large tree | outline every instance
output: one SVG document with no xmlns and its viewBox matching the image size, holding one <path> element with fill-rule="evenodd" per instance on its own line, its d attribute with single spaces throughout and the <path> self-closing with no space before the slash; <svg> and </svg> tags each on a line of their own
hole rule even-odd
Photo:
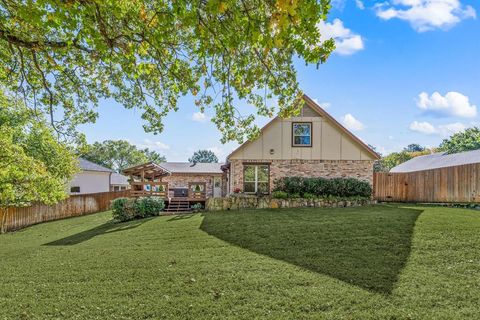
<svg viewBox="0 0 480 320">
<path fill-rule="evenodd" d="M 472 127 L 474 128 L 469 128 L 464 131 L 454 134 L 450 138 L 446 139 L 440 144 L 439 149 L 448 153 L 455 153 L 480 149 L 480 128 L 476 127 Z"/>
<path fill-rule="evenodd" d="M 197 150 L 199 151 L 195 151 L 192 157 L 188 159 L 189 162 L 196 163 L 218 163 L 218 158 L 215 154 L 215 153 L 209 150 Z"/>
<path fill-rule="evenodd" d="M 66 190 L 66 182 L 69 181 L 78 168 L 76 157 L 69 147 L 58 141 L 57 136 L 41 117 L 25 107 L 21 102 L 5 97 L 0 91 L 0 218 L 0 232 L 4 232 L 6 226 L 8 207 L 28 206 L 33 202 L 41 202 L 47 204 L 53 204 L 67 197 Z"/>
<path fill-rule="evenodd" d="M 123 1 L 114 0 L 21 1 L 6 0 L 0 2 L 0 79 L 11 90 L 22 94 L 29 106 L 50 115 L 50 120 L 56 131 L 68 131 L 78 124 L 94 121 L 97 116 L 95 108 L 100 99 L 112 98 L 127 107 L 141 109 L 145 131 L 157 133 L 163 130 L 162 120 L 167 113 L 178 108 L 177 98 L 189 94 L 194 95 L 197 108 L 203 112 L 206 106 L 214 107 L 216 114 L 213 121 L 222 133 L 222 141 L 235 140 L 241 141 L 258 134 L 258 128 L 253 124 L 254 116 L 237 109 L 234 98 L 253 104 L 259 115 L 271 116 L 277 110 L 283 117 L 299 111 L 300 103 L 296 103 L 301 94 L 296 77 L 294 57 L 318 65 L 324 63 L 334 48 L 334 39 L 320 42 L 319 22 L 326 19 L 331 0 L 153 0 Z M 274 102 L 280 110 L 273 108 Z"/>
<path fill-rule="evenodd" d="M 166 161 L 165 157 L 156 152 L 147 148 L 143 149 L 139 149 L 135 146 L 124 140 L 108 140 L 101 142 L 96 142 L 86 147 L 81 156 L 86 159 L 112 169 L 120 173 L 125 168 L 148 162 L 162 162 Z"/>
</svg>

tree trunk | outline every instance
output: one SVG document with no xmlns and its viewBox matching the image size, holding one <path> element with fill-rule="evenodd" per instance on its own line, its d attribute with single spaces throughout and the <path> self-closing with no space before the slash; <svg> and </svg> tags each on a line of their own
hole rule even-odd
<svg viewBox="0 0 480 320">
<path fill-rule="evenodd" d="M 0 234 L 4 233 L 8 230 L 5 229 L 7 228 L 6 224 L 7 220 L 8 208 L 0 208 L 0 214 L 1 218 L 0 223 Z"/>
</svg>

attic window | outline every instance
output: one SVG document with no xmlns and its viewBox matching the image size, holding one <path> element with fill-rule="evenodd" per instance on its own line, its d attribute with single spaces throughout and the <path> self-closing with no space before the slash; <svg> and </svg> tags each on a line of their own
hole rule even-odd
<svg viewBox="0 0 480 320">
<path fill-rule="evenodd" d="M 292 146 L 297 147 L 311 147 L 312 145 L 312 123 L 310 122 L 293 122 L 292 125 Z"/>
</svg>

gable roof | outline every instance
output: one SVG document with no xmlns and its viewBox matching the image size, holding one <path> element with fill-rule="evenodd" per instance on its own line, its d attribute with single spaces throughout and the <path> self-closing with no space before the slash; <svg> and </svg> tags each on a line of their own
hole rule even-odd
<svg viewBox="0 0 480 320">
<path fill-rule="evenodd" d="M 375 159 L 380 159 L 380 156 L 366 144 L 341 124 L 327 112 L 310 98 L 306 95 L 303 95 L 303 100 L 305 101 L 305 105 L 309 107 L 323 117 L 330 121 L 331 124 L 349 137 L 363 149 Z M 252 142 L 248 140 L 241 145 L 229 154 L 226 159 L 228 159 L 236 152 L 243 148 Z M 260 134 L 263 134 L 266 129 L 275 121 L 281 117 L 277 116 L 265 125 L 265 126 L 260 129 Z"/>
<path fill-rule="evenodd" d="M 440 153 L 436 153 L 428 155 L 419 156 L 414 158 L 399 165 L 391 169 L 390 172 L 395 173 L 399 173 L 419 171 L 442 168 L 469 164 L 480 163 L 480 150 L 473 150 L 475 151 L 470 151 L 453 154 Z"/>
<path fill-rule="evenodd" d="M 81 170 L 86 171 L 108 172 L 114 172 L 114 170 L 110 169 L 95 163 L 87 160 L 83 158 L 79 158 L 79 166 Z"/>
<path fill-rule="evenodd" d="M 110 184 L 115 185 L 129 185 L 128 177 L 118 173 L 114 173 L 111 175 Z"/>
</svg>

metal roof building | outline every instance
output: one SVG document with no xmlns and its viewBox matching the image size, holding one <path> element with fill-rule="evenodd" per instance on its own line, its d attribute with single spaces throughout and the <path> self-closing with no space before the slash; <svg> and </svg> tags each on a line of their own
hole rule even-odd
<svg viewBox="0 0 480 320">
<path fill-rule="evenodd" d="M 480 150 L 473 150 L 475 151 L 470 151 L 452 154 L 440 153 L 436 153 L 428 155 L 420 156 L 414 158 L 399 165 L 395 167 L 390 170 L 391 173 L 401 173 L 412 172 L 456 166 L 469 164 L 480 163 Z"/>
</svg>

